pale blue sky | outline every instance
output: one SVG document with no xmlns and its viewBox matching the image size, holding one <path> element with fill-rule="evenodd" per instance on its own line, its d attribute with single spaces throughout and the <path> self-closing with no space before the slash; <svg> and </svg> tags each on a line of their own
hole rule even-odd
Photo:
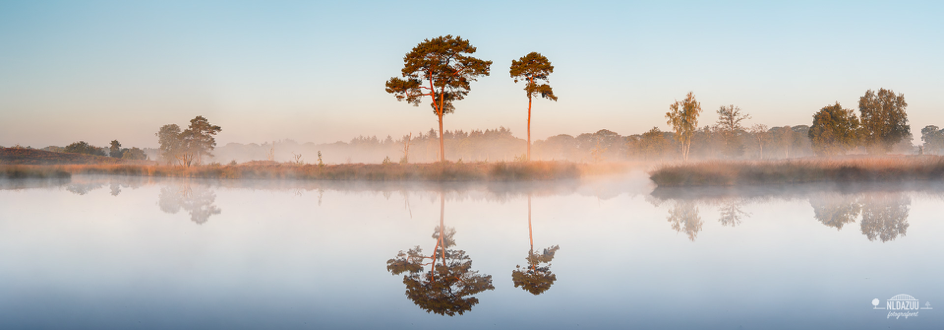
<svg viewBox="0 0 944 330">
<path fill-rule="evenodd" d="M 605 128 L 628 136 L 656 126 L 668 130 L 664 117 L 669 104 L 693 90 L 705 111 L 700 124 L 713 124 L 717 107 L 733 103 L 754 116 L 751 122 L 773 126 L 809 124 L 815 110 L 837 101 L 852 109 L 866 89 L 889 88 L 906 96 L 913 133 L 928 124 L 944 125 L 944 2 L 796 1 L 784 2 L 513 2 L 498 1 L 440 2 L 378 2 L 97 1 L 0 1 L 0 145 L 64 145 L 81 139 L 100 146 L 115 138 L 127 146 L 156 147 L 155 131 L 165 123 L 184 125 L 198 114 L 223 127 L 218 142 L 261 142 L 287 138 L 303 142 L 346 141 L 357 135 L 400 136 L 408 132 L 428 131 L 436 123 L 429 106 L 413 107 L 384 92 L 383 83 L 400 72 L 402 56 L 423 39 L 446 34 L 461 35 L 478 47 L 477 57 L 494 61 L 492 75 L 475 82 L 467 99 L 457 103 L 457 112 L 445 118 L 446 129 L 510 127 L 517 136 L 524 137 L 527 101 L 523 91 L 508 76 L 510 61 L 534 50 L 547 56 L 557 68 L 550 81 L 560 102 L 535 101 L 532 137 L 590 132 Z"/>
</svg>

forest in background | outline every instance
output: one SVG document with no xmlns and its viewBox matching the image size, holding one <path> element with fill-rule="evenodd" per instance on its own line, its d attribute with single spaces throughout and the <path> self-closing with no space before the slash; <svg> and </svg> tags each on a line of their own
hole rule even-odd
<svg viewBox="0 0 944 330">
<path fill-rule="evenodd" d="M 428 132 L 402 136 L 396 139 L 392 137 L 358 136 L 348 142 L 320 143 L 301 143 L 291 140 L 244 144 L 232 143 L 217 147 L 203 162 L 224 164 L 260 161 L 318 163 L 318 152 L 325 164 L 363 163 L 402 162 L 405 146 L 409 144 L 407 162 L 426 163 L 438 161 L 438 134 L 433 128 Z M 680 148 L 674 133 L 654 128 L 644 133 L 625 135 L 606 129 L 574 136 L 563 134 L 532 142 L 533 160 L 559 160 L 579 162 L 668 161 L 680 159 Z M 706 126 L 697 130 L 691 141 L 690 159 L 702 160 L 719 159 L 784 159 L 815 156 L 807 125 L 773 127 L 763 131 L 743 129 L 731 134 L 713 126 Z M 526 140 L 514 136 L 511 130 L 500 127 L 495 129 L 465 131 L 461 130 L 443 132 L 447 161 L 520 161 L 526 149 Z M 933 125 L 922 131 L 922 148 L 925 153 L 941 153 L 944 149 L 944 133 Z M 912 143 L 912 139 L 906 138 L 893 147 L 892 154 L 916 154 L 920 152 Z M 171 160 L 162 159 L 158 148 L 141 148 L 148 160 L 166 163 Z M 91 150 L 92 154 L 109 156 L 112 148 L 95 147 L 81 142 L 76 143 Z M 68 152 L 66 147 L 49 146 L 40 150 L 56 152 Z M 863 150 L 853 150 L 851 154 L 866 154 Z M 123 152 L 118 158 L 127 158 Z"/>
</svg>

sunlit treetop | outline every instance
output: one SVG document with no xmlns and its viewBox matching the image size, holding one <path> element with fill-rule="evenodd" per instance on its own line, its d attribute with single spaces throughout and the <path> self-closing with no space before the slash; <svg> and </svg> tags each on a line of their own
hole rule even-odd
<svg viewBox="0 0 944 330">
<path fill-rule="evenodd" d="M 478 76 L 489 76 L 491 61 L 482 60 L 471 56 L 477 50 L 469 41 L 458 36 L 445 35 L 430 39 L 425 39 L 403 57 L 404 66 L 401 72 L 402 78 L 394 77 L 386 82 L 386 91 L 395 95 L 399 101 L 406 101 L 418 106 L 423 96 L 431 96 L 434 113 L 442 105 L 443 114 L 453 112 L 454 108 L 451 102 L 464 99 L 470 89 L 470 82 L 476 81 Z"/>
<path fill-rule="evenodd" d="M 557 97 L 555 96 L 551 87 L 548 83 L 549 79 L 548 76 L 554 71 L 554 67 L 546 57 L 539 53 L 535 52 L 531 52 L 517 60 L 513 60 L 510 69 L 510 75 L 516 83 L 520 80 L 527 83 L 524 89 L 529 97 L 539 96 L 550 100 L 557 101 Z M 538 83 L 543 80 L 546 83 Z"/>
</svg>

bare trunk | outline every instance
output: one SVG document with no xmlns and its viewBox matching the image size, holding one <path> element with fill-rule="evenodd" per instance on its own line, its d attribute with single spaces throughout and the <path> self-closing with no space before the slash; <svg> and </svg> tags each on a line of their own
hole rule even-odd
<svg viewBox="0 0 944 330">
<path fill-rule="evenodd" d="M 412 133 L 410 133 L 407 137 L 404 143 L 404 151 L 403 149 L 404 157 L 404 163 L 409 163 L 409 150 L 410 146 L 412 143 Z"/>
<path fill-rule="evenodd" d="M 430 273 L 432 282 L 435 282 L 435 270 L 437 253 L 438 253 L 440 245 L 442 233 L 442 227 L 440 227 L 440 229 L 439 234 L 440 238 L 437 242 L 432 255 L 431 269 Z"/>
<path fill-rule="evenodd" d="M 531 221 L 531 195 L 529 192 L 528 199 L 528 214 L 529 236 L 530 245 L 529 256 L 529 262 L 532 270 L 536 269 L 535 268 L 535 264 L 532 259 L 533 259 L 533 235 Z"/>
<path fill-rule="evenodd" d="M 530 242 L 531 250 L 533 250 L 533 238 L 531 220 L 531 194 L 529 194 L 528 197 L 528 216 L 529 234 L 529 238 Z"/>
<path fill-rule="evenodd" d="M 443 130 L 443 115 L 441 109 L 438 115 L 439 133 L 439 149 L 440 161 L 441 163 L 445 163 L 444 149 Z"/>
<path fill-rule="evenodd" d="M 430 272 L 432 281 L 435 282 L 435 270 L 437 254 L 438 252 L 442 257 L 444 268 L 445 266 L 445 256 L 444 233 L 445 230 L 444 225 L 444 197 L 442 192 L 440 192 L 441 202 L 440 224 L 438 236 L 437 243 L 432 255 L 431 270 Z M 442 247 L 442 253 L 439 253 L 440 247 Z"/>
<path fill-rule="evenodd" d="M 438 113 L 439 121 L 440 148 L 440 161 L 445 165 L 444 145 L 443 134 L 443 125 L 444 107 L 445 91 L 444 93 L 445 86 L 441 87 L 440 100 L 440 104 Z"/>
<path fill-rule="evenodd" d="M 530 132 L 531 114 L 532 98 L 530 94 L 529 96 L 528 114 L 527 129 L 527 161 L 531 162 L 531 143 Z M 529 202 L 530 204 L 530 200 L 529 198 Z"/>
<path fill-rule="evenodd" d="M 443 267 L 446 267 L 445 252 L 447 247 L 444 242 L 444 234 L 445 230 L 444 223 L 444 194 L 440 192 L 441 202 L 440 223 L 440 227 L 439 244 L 442 248 L 442 259 Z M 435 259 L 434 262 L 435 264 Z"/>
</svg>

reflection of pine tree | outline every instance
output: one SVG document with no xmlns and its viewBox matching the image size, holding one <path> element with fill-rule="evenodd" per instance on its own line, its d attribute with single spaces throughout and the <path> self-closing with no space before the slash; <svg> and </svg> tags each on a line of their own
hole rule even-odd
<svg viewBox="0 0 944 330">
<path fill-rule="evenodd" d="M 555 245 L 548 248 L 543 249 L 543 252 L 539 254 L 531 250 L 527 258 L 528 265 L 523 270 L 519 264 L 516 268 L 512 273 L 512 278 L 515 288 L 519 287 L 535 295 L 538 295 L 546 291 L 553 285 L 557 278 L 550 270 L 550 263 L 553 259 L 557 250 L 559 250 L 559 246 Z"/>
<path fill-rule="evenodd" d="M 534 253 L 533 234 L 531 220 L 531 196 L 529 193 L 528 198 L 528 214 L 529 234 L 530 250 L 527 258 L 528 264 L 523 271 L 520 265 L 516 265 L 516 269 L 512 273 L 512 280 L 516 288 L 519 287 L 535 295 L 538 295 L 546 291 L 553 285 L 557 278 L 550 270 L 551 262 L 560 246 L 555 245 L 545 249 L 540 254 Z"/>
<path fill-rule="evenodd" d="M 678 232 L 685 232 L 691 241 L 694 241 L 697 237 L 698 232 L 702 230 L 703 223 L 699 215 L 698 210 L 694 202 L 688 201 L 677 201 L 673 208 L 669 212 L 668 221 L 672 224 L 672 228 Z"/>
<path fill-rule="evenodd" d="M 435 228 L 432 237 L 437 241 L 432 256 L 423 256 L 421 247 L 417 246 L 405 252 L 401 250 L 395 258 L 387 260 L 387 270 L 394 275 L 404 274 L 403 282 L 406 286 L 406 294 L 408 298 L 425 311 L 443 315 L 453 316 L 470 310 L 479 300 L 472 295 L 494 289 L 491 275 L 483 275 L 472 269 L 472 259 L 461 250 L 448 249 L 455 245 L 455 229 L 444 229 L 441 209 L 441 224 Z M 431 267 L 427 273 L 422 267 L 427 265 Z M 444 204 L 444 199 L 441 195 L 441 208 Z"/>
<path fill-rule="evenodd" d="M 810 203 L 814 210 L 814 217 L 825 225 L 830 227 L 834 227 L 840 230 L 845 224 L 854 223 L 862 210 L 862 206 L 854 196 L 848 196 L 832 194 L 823 194 L 821 195 L 815 195 L 810 198 Z"/>
<path fill-rule="evenodd" d="M 453 238 L 455 229 L 447 229 L 440 234 L 440 227 L 436 227 L 432 237 L 437 240 L 437 244 L 432 255 L 427 257 L 422 254 L 422 249 L 418 246 L 406 252 L 400 251 L 396 258 L 387 261 L 387 270 L 394 275 L 405 274 L 402 281 L 406 286 L 406 296 L 422 309 L 436 314 L 453 316 L 470 310 L 479 300 L 472 295 L 488 290 L 493 290 L 491 275 L 481 275 L 476 271 L 471 269 L 473 261 L 462 250 L 448 249 L 456 244 Z M 427 273 L 422 267 L 427 265 L 431 266 Z M 428 258 L 429 262 L 424 263 Z"/>
<path fill-rule="evenodd" d="M 909 225 L 907 220 L 910 209 L 910 198 L 901 194 L 870 194 L 863 197 L 862 210 L 862 218 L 861 229 L 864 235 L 871 241 L 879 238 L 882 242 L 893 240 L 899 235 L 905 236 Z"/>
</svg>

